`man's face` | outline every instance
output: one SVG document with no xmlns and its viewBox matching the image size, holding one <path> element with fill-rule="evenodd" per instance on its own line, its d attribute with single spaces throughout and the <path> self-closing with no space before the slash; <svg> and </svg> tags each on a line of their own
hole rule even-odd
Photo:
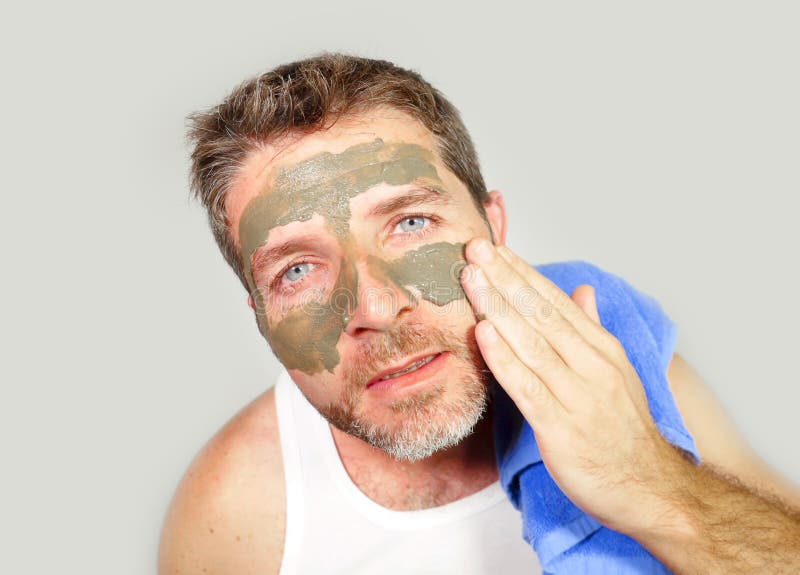
<svg viewBox="0 0 800 575">
<path fill-rule="evenodd" d="M 490 237 L 489 227 L 477 210 L 465 185 L 446 169 L 435 151 L 433 136 L 417 122 L 398 112 L 384 110 L 340 121 L 328 129 L 282 141 L 251 154 L 225 203 L 234 239 L 239 246 L 259 328 L 304 395 L 333 425 L 399 458 L 414 460 L 455 444 L 471 431 L 486 407 L 490 379 L 472 335 L 476 320 L 460 286 L 459 273 L 465 264 L 463 246 L 474 236 Z M 489 213 L 490 224 L 498 217 L 496 208 Z"/>
</svg>

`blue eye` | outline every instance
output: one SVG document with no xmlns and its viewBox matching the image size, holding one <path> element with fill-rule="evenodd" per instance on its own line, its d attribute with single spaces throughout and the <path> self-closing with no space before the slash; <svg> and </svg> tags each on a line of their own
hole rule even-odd
<svg viewBox="0 0 800 575">
<path fill-rule="evenodd" d="M 412 232 L 421 230 L 430 223 L 430 218 L 422 216 L 411 216 L 405 218 L 398 223 L 398 225 L 403 232 Z"/>
<path fill-rule="evenodd" d="M 300 263 L 290 266 L 284 274 L 284 276 L 288 281 L 293 282 L 299 280 L 311 270 L 314 264 L 308 263 Z"/>
</svg>

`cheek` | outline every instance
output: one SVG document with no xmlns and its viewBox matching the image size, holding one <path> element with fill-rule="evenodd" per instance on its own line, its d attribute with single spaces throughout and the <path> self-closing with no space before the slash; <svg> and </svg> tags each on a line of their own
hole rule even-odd
<svg viewBox="0 0 800 575">
<path fill-rule="evenodd" d="M 464 257 L 465 244 L 441 242 L 423 246 L 416 250 L 406 253 L 402 258 L 388 262 L 378 262 L 383 272 L 397 285 L 416 288 L 422 298 L 439 306 L 443 306 L 453 301 L 466 298 L 460 282 L 460 274 L 467 262 Z"/>
<path fill-rule="evenodd" d="M 259 326 L 276 356 L 287 369 L 296 369 L 307 374 L 314 374 L 326 371 L 333 373 L 340 360 L 337 345 L 348 320 L 357 304 L 358 277 L 355 266 L 345 261 L 339 271 L 337 280 L 326 301 L 309 303 L 289 312 L 278 321 L 268 326 L 263 314 L 259 319 Z"/>
<path fill-rule="evenodd" d="M 275 325 L 265 331 L 265 335 L 275 355 L 287 369 L 296 369 L 308 374 L 314 374 L 326 370 L 332 372 L 339 361 L 339 357 L 336 346 L 344 326 L 344 322 L 341 314 L 334 313 L 328 304 L 305 306 L 290 313 Z"/>
<path fill-rule="evenodd" d="M 310 375 L 298 370 L 288 370 L 292 379 L 309 402 L 316 408 L 321 411 L 331 404 L 336 404 L 340 395 L 340 391 L 333 377 L 325 373 Z"/>
</svg>

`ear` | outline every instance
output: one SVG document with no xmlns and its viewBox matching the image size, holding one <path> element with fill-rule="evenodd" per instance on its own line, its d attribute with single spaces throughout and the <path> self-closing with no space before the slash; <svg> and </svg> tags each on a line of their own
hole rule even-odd
<svg viewBox="0 0 800 575">
<path fill-rule="evenodd" d="M 254 300 L 252 296 L 249 296 L 248 299 L 248 303 L 249 307 L 255 311 L 256 310 Z"/>
<path fill-rule="evenodd" d="M 489 198 L 483 202 L 483 204 L 492 234 L 493 240 L 495 245 L 504 245 L 506 240 L 506 226 L 507 222 L 506 213 L 504 202 L 501 192 L 496 190 L 489 191 Z"/>
</svg>

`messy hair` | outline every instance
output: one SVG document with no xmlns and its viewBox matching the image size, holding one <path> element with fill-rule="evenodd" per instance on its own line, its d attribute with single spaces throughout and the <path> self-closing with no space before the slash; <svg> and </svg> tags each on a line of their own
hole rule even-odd
<svg viewBox="0 0 800 575">
<path fill-rule="evenodd" d="M 475 149 L 458 111 L 441 93 L 418 74 L 389 62 L 336 53 L 323 54 L 283 65 L 240 84 L 218 106 L 189 115 L 188 139 L 192 145 L 190 177 L 192 192 L 206 208 L 212 233 L 224 257 L 246 287 L 241 256 L 231 234 L 225 207 L 225 198 L 250 153 L 284 136 L 300 133 L 310 133 L 343 116 L 362 113 L 381 107 L 390 107 L 406 113 L 424 125 L 434 136 L 438 152 L 445 166 L 463 182 L 468 189 L 480 214 L 485 216 L 483 203 L 488 197 Z"/>
</svg>

